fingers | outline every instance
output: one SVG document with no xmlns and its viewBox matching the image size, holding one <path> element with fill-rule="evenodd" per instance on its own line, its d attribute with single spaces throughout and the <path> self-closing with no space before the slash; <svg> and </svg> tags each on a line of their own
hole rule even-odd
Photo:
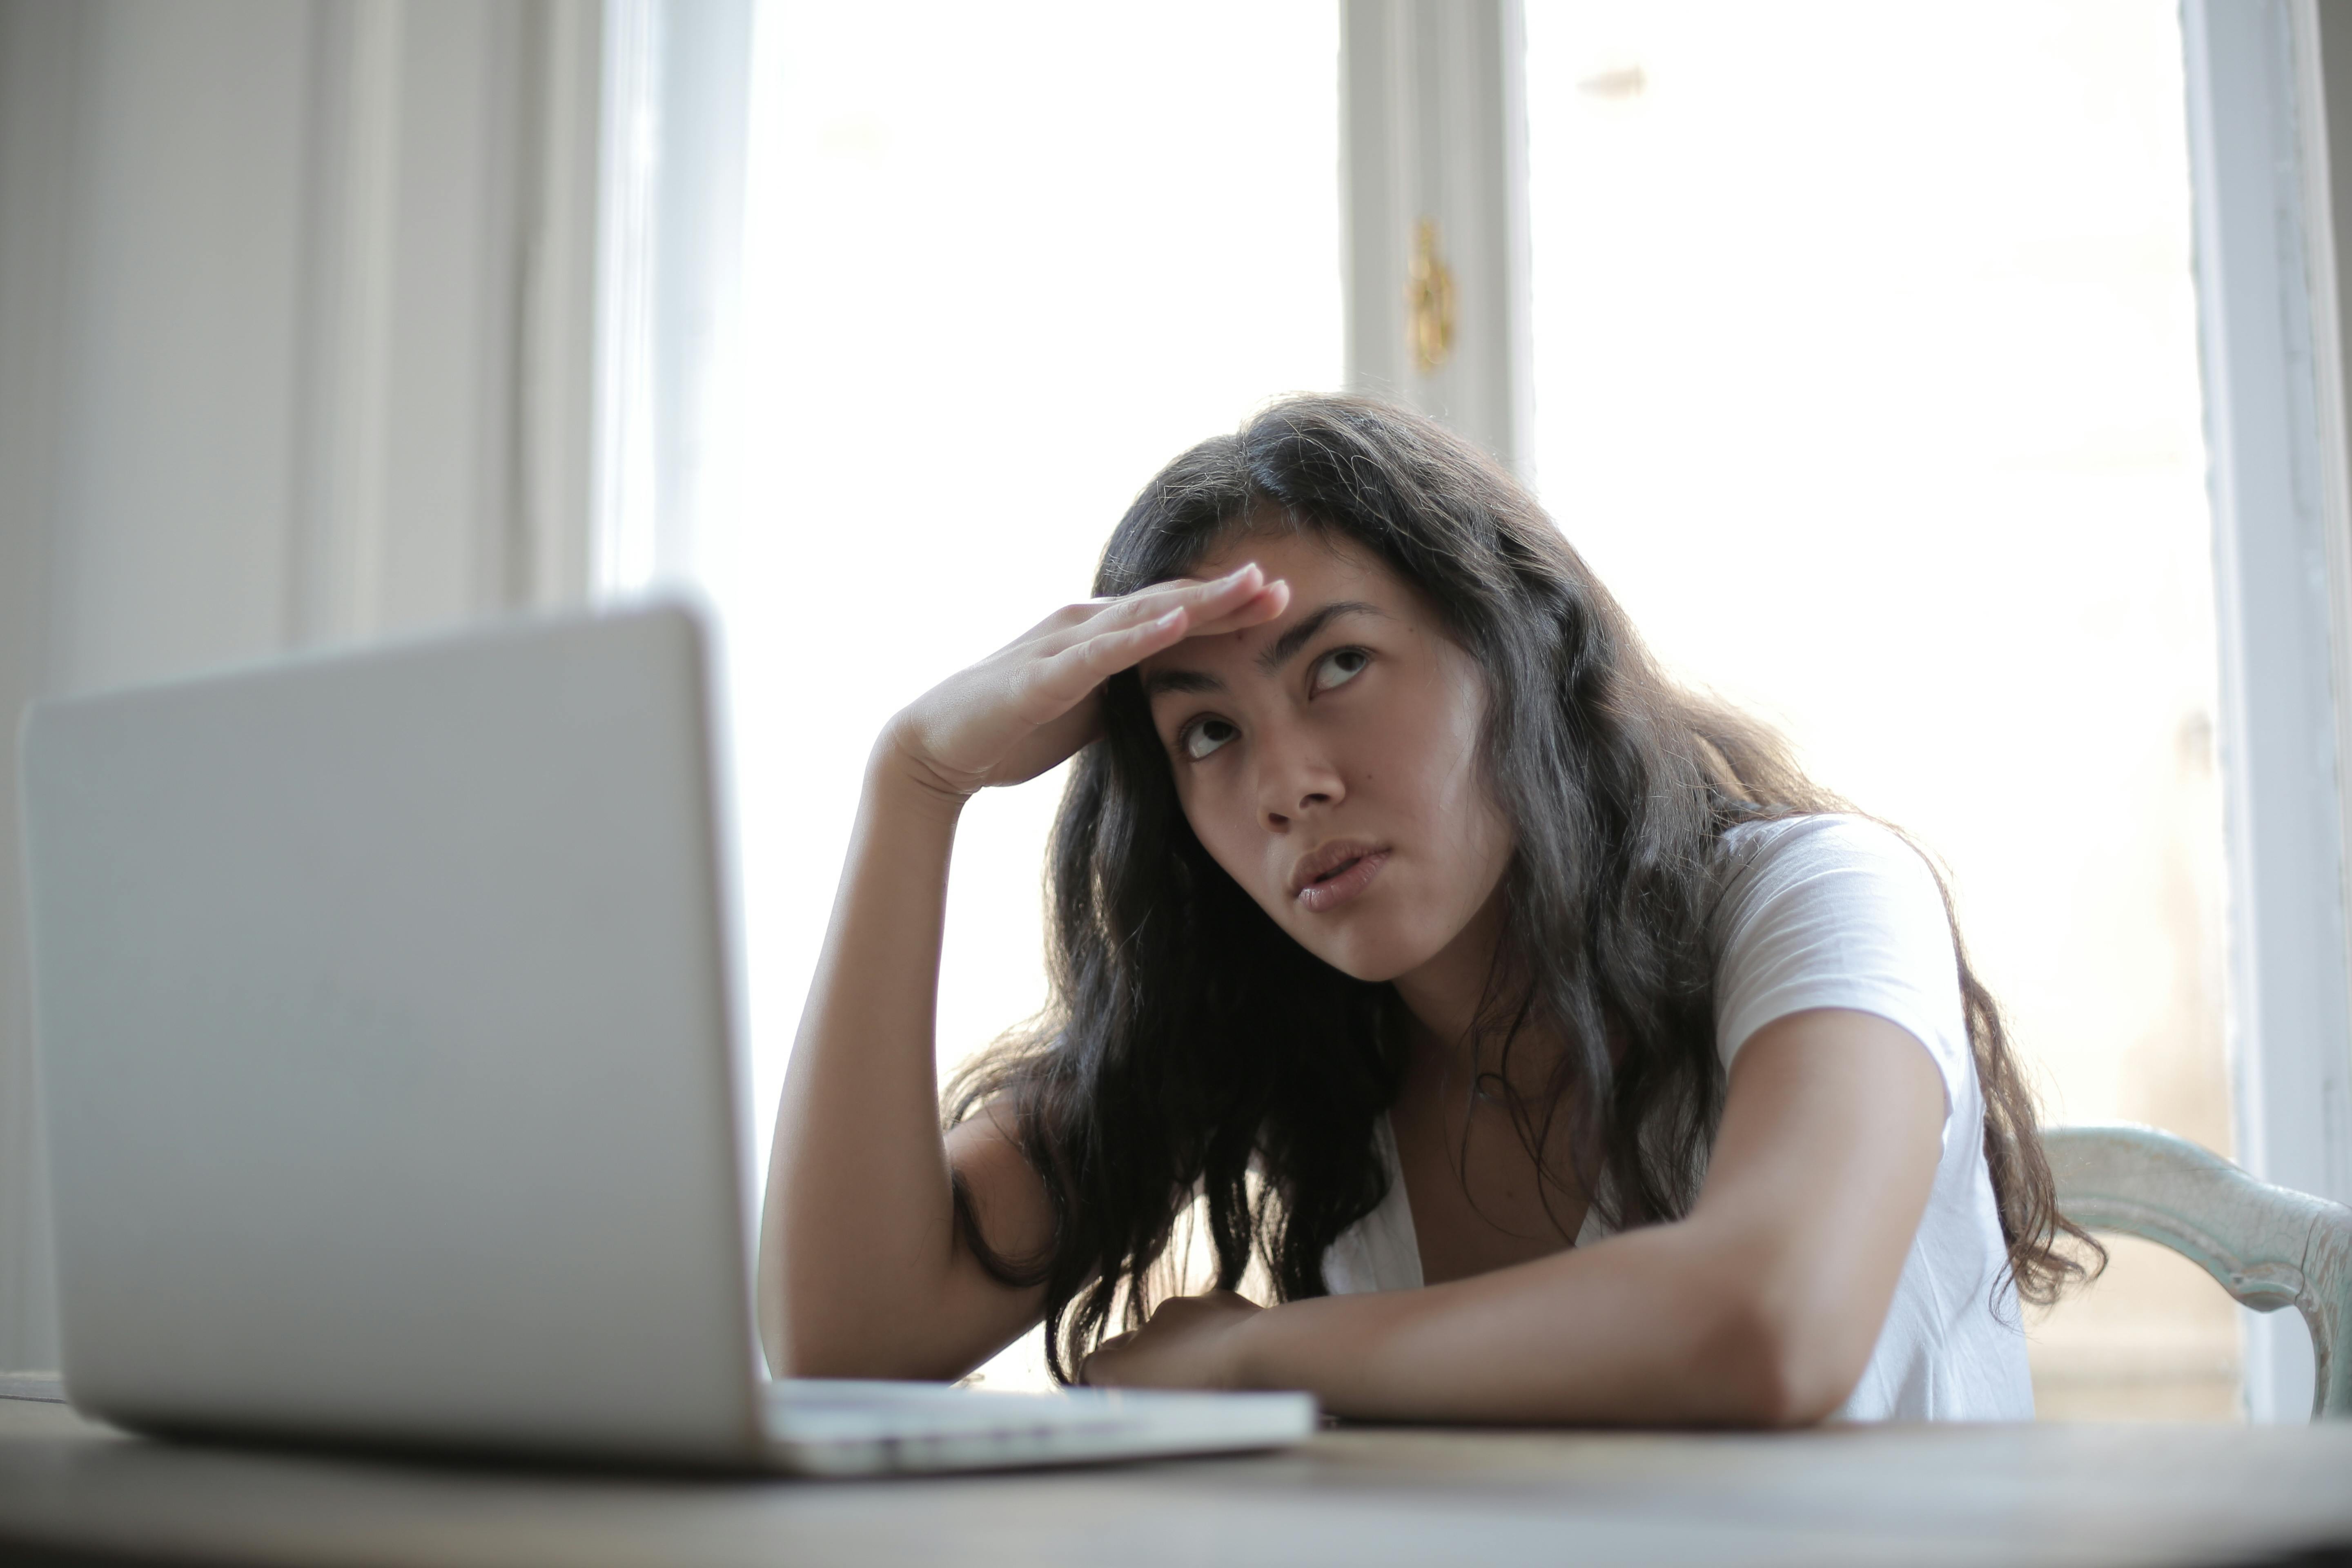
<svg viewBox="0 0 2352 1568">
<path fill-rule="evenodd" d="M 1115 1371 L 1122 1350 L 1135 1339 L 1134 1331 L 1108 1337 L 1082 1361 L 1078 1369 L 1077 1383 L 1087 1385 L 1108 1386 L 1116 1383 Z"/>
<path fill-rule="evenodd" d="M 1190 637 L 1233 631 L 1266 622 L 1282 614 L 1290 601 L 1287 583 L 1266 580 L 1261 568 L 1253 563 L 1212 581 L 1176 580 L 1107 604 L 1083 621 L 1070 618 L 1087 607 L 1071 605 L 1049 618 L 1016 657 L 1029 661 L 1015 688 L 1015 708 L 1029 723 L 1040 726 L 1053 722 L 1082 701 L 1107 679 Z"/>
<path fill-rule="evenodd" d="M 1204 615 L 1221 615 L 1264 588 L 1263 572 L 1253 563 L 1218 579 L 1204 581 L 1181 579 L 1154 585 L 1106 605 L 1087 626 L 1089 631 L 1107 630 L 1153 619 L 1175 608 L 1182 608 L 1197 619 Z"/>
<path fill-rule="evenodd" d="M 1192 1317 L 1226 1315 L 1237 1312 L 1255 1312 L 1261 1310 L 1256 1303 L 1238 1292 L 1220 1288 L 1201 1292 L 1171 1297 L 1156 1304 L 1150 1321 L 1158 1324 L 1163 1318 L 1173 1323 Z"/>
<path fill-rule="evenodd" d="M 1193 618 L 1187 630 L 1187 637 L 1208 637 L 1244 629 L 1277 618 L 1286 608 L 1291 598 L 1287 581 L 1277 579 L 1268 583 L 1256 594 L 1233 609 L 1213 619 Z"/>
<path fill-rule="evenodd" d="M 1152 618 L 1172 607 L 1178 589 L 1204 585 L 1193 579 L 1176 579 L 1149 586 L 1131 595 L 1090 599 L 1064 605 L 1014 640 L 1012 646 L 1050 652 L 1103 631 Z"/>
<path fill-rule="evenodd" d="M 1255 562 L 1222 577 L 1207 581 L 1179 579 L 1150 586 L 1132 595 L 1101 604 L 1091 615 L 1079 616 L 1087 606 L 1073 605 L 1048 620 L 1036 641 L 1037 651 L 1053 655 L 1108 632 L 1149 623 L 1179 607 L 1186 612 L 1195 628 L 1235 616 L 1273 588 Z M 1238 624 L 1250 625 L 1281 612 L 1278 607 Z"/>
<path fill-rule="evenodd" d="M 1029 667 L 1015 702 L 1028 722 L 1043 726 L 1068 711 L 1109 677 L 1181 640 L 1187 634 L 1188 612 L 1181 605 L 1150 620 L 1099 634 L 1075 643 Z"/>
</svg>

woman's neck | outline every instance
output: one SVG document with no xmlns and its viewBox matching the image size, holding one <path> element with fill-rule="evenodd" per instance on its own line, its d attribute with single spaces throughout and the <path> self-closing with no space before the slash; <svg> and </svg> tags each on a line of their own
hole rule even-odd
<svg viewBox="0 0 2352 1568">
<path fill-rule="evenodd" d="M 1510 980 L 1496 972 L 1504 923 L 1501 889 L 1496 893 L 1449 945 L 1422 965 L 1392 982 L 1399 996 L 1417 1026 L 1414 1055 L 1426 1058 L 1444 1079 L 1465 1082 L 1496 1067 L 1492 1058 L 1481 1062 L 1477 1026 L 1491 989 Z M 1541 1076 L 1548 1072 L 1555 1052 L 1544 1047 L 1557 1043 L 1522 1033 L 1512 1049 L 1513 1078 L 1532 1068 Z"/>
</svg>

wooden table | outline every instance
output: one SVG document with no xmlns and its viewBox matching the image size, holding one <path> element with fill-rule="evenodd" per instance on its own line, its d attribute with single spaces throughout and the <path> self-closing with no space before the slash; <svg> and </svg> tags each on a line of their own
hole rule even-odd
<svg viewBox="0 0 2352 1568">
<path fill-rule="evenodd" d="M 864 1482 L 658 1478 L 476 1468 L 162 1444 L 120 1435 L 56 1405 L 0 1398 L 0 1561 L 87 1564 L 175 1561 L 344 1564 L 1083 1564 L 1085 1568 L 1411 1563 L 1873 1565 L 2352 1563 L 2352 1427 L 2021 1426 L 1845 1428 L 1773 1436 L 1337 1429 L 1285 1454 L 978 1477 Z"/>
</svg>

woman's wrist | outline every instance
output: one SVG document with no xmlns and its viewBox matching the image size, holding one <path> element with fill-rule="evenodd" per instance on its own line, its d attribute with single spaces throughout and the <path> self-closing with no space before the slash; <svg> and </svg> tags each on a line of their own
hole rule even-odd
<svg viewBox="0 0 2352 1568">
<path fill-rule="evenodd" d="M 1344 1408 L 1365 1397 L 1369 1369 L 1397 1364 L 1390 1348 L 1414 1309 L 1427 1307 L 1423 1291 L 1391 1291 L 1370 1295 L 1310 1299 L 1266 1309 L 1235 1325 L 1226 1352 L 1226 1386 L 1237 1390 L 1304 1391 L 1315 1394 L 1328 1408 Z"/>
<path fill-rule="evenodd" d="M 870 754 L 866 783 L 867 793 L 888 809 L 911 811 L 952 827 L 971 793 L 956 788 L 908 742 L 900 725 L 895 722 L 883 732 Z"/>
<path fill-rule="evenodd" d="M 1300 1386 L 1295 1370 L 1285 1375 L 1283 1349 L 1286 1332 L 1296 1317 L 1296 1305 L 1277 1305 L 1247 1314 L 1229 1327 L 1219 1385 L 1235 1391 L 1293 1389 Z"/>
</svg>

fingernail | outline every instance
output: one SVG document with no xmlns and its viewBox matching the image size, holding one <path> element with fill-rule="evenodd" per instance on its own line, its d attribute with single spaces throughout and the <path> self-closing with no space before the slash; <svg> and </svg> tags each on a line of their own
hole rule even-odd
<svg viewBox="0 0 2352 1568">
<path fill-rule="evenodd" d="M 1155 627 L 1166 627 L 1178 622 L 1185 615 L 1181 608 L 1166 613 L 1154 623 Z"/>
</svg>

